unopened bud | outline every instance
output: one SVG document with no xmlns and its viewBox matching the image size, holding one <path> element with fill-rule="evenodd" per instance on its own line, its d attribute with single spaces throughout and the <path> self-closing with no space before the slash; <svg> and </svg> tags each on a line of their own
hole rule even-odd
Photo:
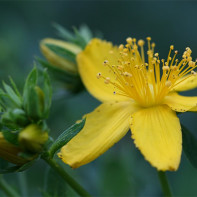
<svg viewBox="0 0 197 197">
<path fill-rule="evenodd" d="M 48 139 L 48 133 L 46 131 L 42 131 L 42 130 L 39 126 L 35 124 L 31 124 L 19 133 L 19 143 L 20 145 L 23 149 L 33 153 L 38 153 L 42 151 L 43 147 L 43 146 Z"/>
<path fill-rule="evenodd" d="M 59 68 L 72 73 L 78 73 L 77 68 L 75 60 L 76 56 L 80 51 L 81 53 L 81 48 L 74 44 L 56 39 L 46 38 L 47 39 L 43 39 L 40 43 L 40 48 L 42 52 L 45 57 L 51 64 L 57 68 Z"/>
</svg>

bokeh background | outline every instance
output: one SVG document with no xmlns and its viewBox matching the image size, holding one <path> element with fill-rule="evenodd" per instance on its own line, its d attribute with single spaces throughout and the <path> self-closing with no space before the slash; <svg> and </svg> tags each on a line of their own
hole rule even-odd
<svg viewBox="0 0 197 197">
<path fill-rule="evenodd" d="M 0 79 L 7 81 L 10 74 L 21 89 L 27 74 L 32 68 L 36 56 L 42 57 L 39 48 L 39 44 L 40 40 L 46 37 L 57 38 L 56 31 L 52 26 L 52 22 L 56 22 L 71 30 L 73 26 L 79 27 L 82 24 L 86 24 L 94 31 L 101 31 L 105 39 L 111 41 L 116 44 L 122 43 L 128 36 L 145 39 L 147 36 L 151 36 L 156 45 L 156 51 L 160 52 L 160 57 L 166 58 L 171 44 L 174 44 L 176 48 L 181 54 L 188 45 L 193 50 L 193 58 L 197 58 L 197 3 L 194 1 L 138 1 L 75 1 L 0 1 Z M 129 133 L 123 139 L 103 155 L 93 162 L 78 169 L 72 170 L 67 166 L 62 163 L 67 170 L 94 196 L 138 196 L 142 197 L 151 196 L 162 196 L 161 189 L 159 184 L 156 170 L 149 165 L 144 159 L 134 145 Z M 100 104 L 90 95 L 84 91 L 74 96 L 66 98 L 64 94 L 59 94 L 54 86 L 54 94 L 59 96 L 53 98 L 53 103 L 50 116 L 48 122 L 51 129 L 51 134 L 54 138 L 77 120 L 81 118 L 83 114 L 88 113 Z M 18 189 L 23 188 L 24 195 L 34 197 L 41 196 L 44 187 L 46 166 L 41 160 L 30 169 L 20 174 L 13 174 L 5 176 L 10 185 Z M 191 165 L 183 153 L 180 167 L 177 172 L 167 172 L 174 196 L 197 196 L 197 171 Z M 183 124 L 187 127 L 197 136 L 197 114 L 191 113 L 186 113 L 179 116 Z M 184 95 L 196 95 L 197 89 L 184 93 Z M 77 196 L 68 186 L 68 196 Z"/>
</svg>

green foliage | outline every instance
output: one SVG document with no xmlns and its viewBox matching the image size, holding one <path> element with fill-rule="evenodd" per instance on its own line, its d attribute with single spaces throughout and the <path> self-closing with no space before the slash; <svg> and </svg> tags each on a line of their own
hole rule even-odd
<svg viewBox="0 0 197 197">
<path fill-rule="evenodd" d="M 28 116 L 35 121 L 37 121 L 41 119 L 45 119 L 48 117 L 49 111 L 51 104 L 52 91 L 50 83 L 50 81 L 47 74 L 46 75 L 46 70 L 43 72 L 42 73 L 41 78 L 42 76 L 42 80 L 41 81 L 43 85 L 43 89 L 42 89 L 37 85 L 38 83 L 38 72 L 36 68 L 37 67 L 35 67 L 28 76 L 26 80 L 23 93 L 23 97 L 24 101 L 23 104 L 24 108 L 27 113 Z"/>
<path fill-rule="evenodd" d="M 58 79 L 58 81 L 61 81 L 68 91 L 74 93 L 78 92 L 83 89 L 83 85 L 81 81 L 80 76 L 79 77 L 78 73 L 72 73 L 57 67 L 46 61 L 39 58 L 36 58 L 36 59 L 40 64 L 43 67 L 48 69 L 50 73 L 50 74 L 54 79 Z"/>
<path fill-rule="evenodd" d="M 26 170 L 34 164 L 35 160 L 31 160 L 33 161 L 30 161 L 26 163 L 21 166 L 15 165 L 9 166 L 8 162 L 7 165 L 6 167 L 0 167 L 0 174 L 4 174 L 17 172 L 21 172 Z"/>
<path fill-rule="evenodd" d="M 47 168 L 45 178 L 45 186 L 43 194 L 44 197 L 53 197 L 66 196 L 67 192 L 67 185 L 59 175 L 51 168 Z"/>
<path fill-rule="evenodd" d="M 5 139 L 12 144 L 17 145 L 18 145 L 18 131 L 13 132 L 13 131 L 6 130 L 2 130 L 4 131 L 2 132 Z"/>
<path fill-rule="evenodd" d="M 49 156 L 52 158 L 57 150 L 58 150 L 63 146 L 68 143 L 71 139 L 81 131 L 85 124 L 85 120 L 84 118 L 81 122 L 77 123 L 76 123 L 62 133 L 55 141 L 52 145 L 49 150 Z"/>
<path fill-rule="evenodd" d="M 185 126 L 181 125 L 182 127 L 183 144 L 183 149 L 188 159 L 193 166 L 193 167 L 197 168 L 197 139 L 195 137 Z"/>
<path fill-rule="evenodd" d="M 77 29 L 76 27 L 73 27 L 74 32 L 71 32 L 65 28 L 60 25 L 56 23 L 54 23 L 54 27 L 57 29 L 58 33 L 59 36 L 65 40 L 76 44 L 82 48 L 83 49 L 85 48 L 88 43 L 93 37 L 92 31 L 87 27 L 89 26 L 83 25 L 79 27 L 81 28 Z"/>
</svg>

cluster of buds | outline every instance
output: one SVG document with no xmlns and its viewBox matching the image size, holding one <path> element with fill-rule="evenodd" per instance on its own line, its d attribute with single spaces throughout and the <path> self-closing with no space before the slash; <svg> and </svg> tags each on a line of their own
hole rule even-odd
<svg viewBox="0 0 197 197">
<path fill-rule="evenodd" d="M 42 70 L 40 72 L 40 76 L 38 71 L 35 67 L 31 72 L 27 78 L 24 86 L 23 95 L 20 94 L 13 80 L 10 79 L 12 86 L 7 85 L 9 84 L 3 83 L 4 89 L 0 89 L 0 112 L 1 110 L 0 119 L 0 158 L 17 165 L 22 165 L 31 161 L 35 159 L 43 150 L 44 146 L 48 139 L 48 129 L 46 125 L 45 120 L 48 116 L 51 103 L 51 96 L 52 94 L 50 82 L 47 72 Z"/>
</svg>

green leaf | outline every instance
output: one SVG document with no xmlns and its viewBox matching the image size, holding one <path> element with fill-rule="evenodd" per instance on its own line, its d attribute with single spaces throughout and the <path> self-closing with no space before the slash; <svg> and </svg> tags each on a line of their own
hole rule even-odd
<svg viewBox="0 0 197 197">
<path fill-rule="evenodd" d="M 63 180 L 62 182 L 62 178 L 51 168 L 48 168 L 46 173 L 45 180 L 45 185 L 44 192 L 43 192 L 45 197 L 52 197 L 67 196 L 66 194 L 67 190 L 67 186 Z"/>
<path fill-rule="evenodd" d="M 62 47 L 52 44 L 45 44 L 49 49 L 59 56 L 60 56 L 74 63 L 76 63 L 76 54 L 75 54 L 72 52 Z"/>
<path fill-rule="evenodd" d="M 2 131 L 4 138 L 9 142 L 15 145 L 18 145 L 18 132 L 8 131 L 9 130 L 5 130 L 3 131 Z"/>
<path fill-rule="evenodd" d="M 25 82 L 25 84 L 23 92 L 23 97 L 24 107 L 26 108 L 28 104 L 29 91 L 30 92 L 31 92 L 31 88 L 36 86 L 37 82 L 37 71 L 36 67 L 34 67 L 28 76 Z"/>
<path fill-rule="evenodd" d="M 76 93 L 84 89 L 84 87 L 78 74 L 71 73 L 56 67 L 56 66 L 53 65 L 37 57 L 37 61 L 39 62 L 42 67 L 47 68 L 48 68 L 49 73 L 51 76 L 52 77 L 63 84 L 64 87 L 71 92 Z"/>
<path fill-rule="evenodd" d="M 195 137 L 185 126 L 181 125 L 182 129 L 183 143 L 183 149 L 188 159 L 193 166 L 193 167 L 197 168 L 197 139 Z"/>
<path fill-rule="evenodd" d="M 4 89 L 5 89 L 9 98 L 16 106 L 20 108 L 22 105 L 22 101 L 21 97 L 18 96 L 11 87 L 4 82 L 3 83 Z"/>
<path fill-rule="evenodd" d="M 70 83 L 75 82 L 78 78 L 79 80 L 79 75 L 77 74 L 72 73 L 68 72 L 66 72 L 66 71 L 51 64 L 44 60 L 41 60 L 43 59 L 37 57 L 36 59 L 40 64 L 41 65 L 45 68 L 48 68 L 49 71 L 53 76 L 54 77 L 60 80 L 65 82 L 66 83 Z"/>
<path fill-rule="evenodd" d="M 80 34 L 86 42 L 86 45 L 93 37 L 93 35 L 91 31 L 87 25 L 84 24 L 80 26 L 79 32 Z"/>
<path fill-rule="evenodd" d="M 76 37 L 72 34 L 74 33 L 72 33 L 66 29 L 62 26 L 56 23 L 53 24 L 53 25 L 56 29 L 58 31 L 58 35 L 62 38 L 64 39 L 72 42 L 75 38 Z"/>
<path fill-rule="evenodd" d="M 49 76 L 46 69 L 45 69 L 43 73 L 44 81 L 43 90 L 45 99 L 44 104 L 44 116 L 47 117 L 49 113 L 51 104 L 52 96 L 52 89 Z"/>
<path fill-rule="evenodd" d="M 11 77 L 10 75 L 9 78 L 9 79 L 12 86 L 14 90 L 18 97 L 22 100 L 22 97 L 15 83 Z"/>
<path fill-rule="evenodd" d="M 85 120 L 84 118 L 81 122 L 77 123 L 76 123 L 62 133 L 55 141 L 52 145 L 49 150 L 49 154 L 51 158 L 53 157 L 56 151 L 60 149 L 60 148 L 66 144 L 76 135 L 81 131 L 85 124 Z"/>
<path fill-rule="evenodd" d="M 4 174 L 17 172 L 21 172 L 26 170 L 34 164 L 36 160 L 33 160 L 21 166 L 15 165 L 13 166 L 0 169 L 0 174 Z"/>
</svg>

